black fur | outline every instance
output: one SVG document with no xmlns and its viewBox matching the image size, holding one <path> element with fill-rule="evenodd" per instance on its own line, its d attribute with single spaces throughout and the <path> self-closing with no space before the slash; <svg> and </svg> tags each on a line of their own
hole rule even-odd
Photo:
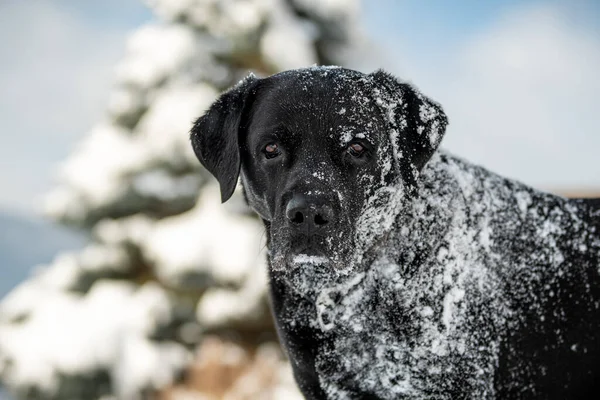
<svg viewBox="0 0 600 400">
<path fill-rule="evenodd" d="M 248 78 L 220 97 L 192 129 L 192 143 L 199 160 L 220 182 L 223 202 L 232 195 L 240 171 L 248 203 L 263 219 L 268 236 L 270 294 L 279 337 L 289 356 L 297 382 L 307 399 L 491 398 L 512 399 L 548 398 L 571 399 L 595 397 L 600 377 L 600 200 L 570 200 L 530 189 L 438 150 L 448 121 L 440 106 L 411 86 L 380 70 L 370 75 L 340 68 L 315 67 L 281 73 L 265 79 Z"/>
</svg>

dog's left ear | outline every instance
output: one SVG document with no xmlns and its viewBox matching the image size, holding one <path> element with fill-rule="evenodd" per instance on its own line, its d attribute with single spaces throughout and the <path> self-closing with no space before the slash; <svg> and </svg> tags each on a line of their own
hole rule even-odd
<svg viewBox="0 0 600 400">
<path fill-rule="evenodd" d="M 392 143 L 397 161 L 403 170 L 408 168 L 412 171 L 404 171 L 413 177 L 419 173 L 439 146 L 444 135 L 448 120 L 440 105 L 425 96 L 412 86 L 406 83 L 401 82 L 392 75 L 380 69 L 370 75 L 375 85 L 375 95 L 377 103 L 382 107 L 393 128 L 398 133 L 391 136 Z"/>
<path fill-rule="evenodd" d="M 208 111 L 195 122 L 191 130 L 190 136 L 194 152 L 201 163 L 219 182 L 222 202 L 227 201 L 232 195 L 235 189 L 240 171 L 241 164 L 239 131 L 243 128 L 243 122 L 245 111 L 252 101 L 252 92 L 259 80 L 251 74 L 235 86 L 220 96 L 211 106 Z"/>
</svg>

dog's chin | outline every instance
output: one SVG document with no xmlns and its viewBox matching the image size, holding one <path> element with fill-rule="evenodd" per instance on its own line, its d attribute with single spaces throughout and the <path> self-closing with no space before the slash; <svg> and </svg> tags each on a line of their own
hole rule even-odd
<svg viewBox="0 0 600 400">
<path fill-rule="evenodd" d="M 343 271 L 351 263 L 348 255 L 348 251 L 343 249 L 334 249 L 333 251 L 319 247 L 307 247 L 293 249 L 288 247 L 285 251 L 280 251 L 273 254 L 271 260 L 273 270 L 291 274 L 300 269 L 308 270 L 316 267 L 324 273 L 336 274 Z"/>
<path fill-rule="evenodd" d="M 309 236 L 272 227 L 273 234 L 269 245 L 271 270 L 279 275 L 288 274 L 297 274 L 299 270 L 312 270 L 316 268 L 324 274 L 336 274 L 347 268 L 351 263 L 352 245 L 346 238 L 339 233 L 324 232 L 319 234 Z"/>
<path fill-rule="evenodd" d="M 272 263 L 275 270 L 289 271 L 308 266 L 332 266 L 333 257 L 322 249 L 316 247 L 288 248 L 284 251 L 280 251 L 272 255 Z"/>
<path fill-rule="evenodd" d="M 323 291 L 330 287 L 334 287 L 347 279 L 352 270 L 352 247 L 345 242 L 337 243 L 327 237 L 313 238 L 309 241 L 301 237 L 278 237 L 271 243 L 270 262 L 271 279 L 283 283 L 291 292 L 300 297 L 314 300 Z"/>
<path fill-rule="evenodd" d="M 330 263 L 330 259 L 329 257 L 317 254 L 303 253 L 299 253 L 288 257 L 288 264 L 295 266 L 296 265 L 304 265 L 308 264 L 313 265 L 326 265 Z"/>
</svg>

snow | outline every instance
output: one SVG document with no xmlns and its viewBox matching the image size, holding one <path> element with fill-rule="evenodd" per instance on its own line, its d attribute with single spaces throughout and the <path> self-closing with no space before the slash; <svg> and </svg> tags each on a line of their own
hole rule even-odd
<svg viewBox="0 0 600 400">
<path fill-rule="evenodd" d="M 199 112 L 207 109 L 217 96 L 217 91 L 212 87 L 206 84 L 198 84 L 196 85 L 188 85 L 184 88 L 178 87 L 168 88 L 156 94 L 151 105 L 143 116 L 134 130 L 133 134 L 138 136 L 148 148 L 150 153 L 146 156 L 155 162 L 171 163 L 180 168 L 182 163 L 189 165 L 198 162 L 189 143 L 189 131 L 191 122 L 197 117 Z"/>
<path fill-rule="evenodd" d="M 212 36 L 235 41 L 246 35 L 251 35 L 256 33 L 264 19 L 264 14 L 268 13 L 268 7 L 272 2 L 276 7 L 279 2 L 263 1 L 252 1 L 244 0 L 240 1 L 222 0 L 146 0 L 147 4 L 160 16 L 167 20 L 178 22 L 183 19 L 192 26 L 208 30 Z"/>
<path fill-rule="evenodd" d="M 279 3 L 274 7 L 272 19 L 263 36 L 260 43 L 261 52 L 265 55 L 265 61 L 276 70 L 286 70 L 293 69 L 316 63 L 317 59 L 316 50 L 313 45 L 315 37 L 313 30 L 307 22 L 303 22 L 294 17 L 291 10 L 283 3 Z"/>
<path fill-rule="evenodd" d="M 179 24 L 152 24 L 140 28 L 132 35 L 127 44 L 127 55 L 125 61 L 118 66 L 116 73 L 118 82 L 122 82 L 135 87 L 144 88 L 156 87 L 160 82 L 172 75 L 177 71 L 196 54 L 196 48 L 199 44 L 193 30 Z"/>
<path fill-rule="evenodd" d="M 359 4 L 357 1 L 337 0 L 292 0 L 299 7 L 305 10 L 310 10 L 310 12 L 318 15 L 324 18 L 342 18 L 350 16 L 359 15 Z"/>
<path fill-rule="evenodd" d="M 229 212 L 220 204 L 217 186 L 211 183 L 204 188 L 195 208 L 186 213 L 156 222 L 141 244 L 142 249 L 150 261 L 156 265 L 156 272 L 160 279 L 173 285 L 184 286 L 189 279 L 195 276 L 201 279 L 198 283 L 202 289 L 206 285 L 213 285 L 216 281 L 222 285 L 232 284 L 239 286 L 246 276 L 261 260 L 261 249 L 264 245 L 262 232 L 263 228 L 257 220 L 249 218 L 241 218 Z"/>
<path fill-rule="evenodd" d="M 46 207 L 47 214 L 55 218 L 64 215 L 71 219 L 81 219 L 88 212 L 88 208 L 97 207 L 102 204 L 113 202 L 125 193 L 127 189 L 122 183 L 125 171 L 143 169 L 148 161 L 140 150 L 140 144 L 128 135 L 122 128 L 108 124 L 95 127 L 78 147 L 78 151 L 62 166 L 60 178 L 69 185 L 69 189 L 59 189 L 47 198 Z M 85 197 L 81 194 L 90 194 Z"/>
<path fill-rule="evenodd" d="M 152 219 L 141 214 L 137 214 L 130 217 L 118 219 L 106 219 L 102 220 L 95 225 L 92 234 L 97 241 L 108 245 L 122 245 L 126 243 L 130 243 L 138 246 L 144 239 L 154 223 Z M 118 265 L 123 265 L 123 263 L 118 263 Z"/>
<path fill-rule="evenodd" d="M 324 264 L 328 263 L 329 259 L 327 257 L 317 256 L 312 256 L 304 254 L 296 254 L 292 260 L 292 263 L 297 264 Z"/>
<path fill-rule="evenodd" d="M 464 298 L 465 294 L 465 290 L 461 288 L 457 287 L 451 287 L 451 288 L 444 297 L 443 304 L 442 322 L 448 331 L 451 327 L 452 321 L 452 317 L 455 312 L 455 308 L 456 304 L 460 302 Z"/>
<path fill-rule="evenodd" d="M 166 323 L 171 316 L 171 308 L 163 290 L 152 283 L 137 289 L 132 284 L 123 282 L 97 282 L 86 295 L 61 291 L 60 287 L 38 278 L 24 283 L 2 303 L 2 318 L 25 318 L 24 322 L 4 325 L 0 333 L 0 349 L 1 359 L 8 363 L 3 374 L 12 387 L 38 387 L 49 394 L 58 391 L 58 374 L 75 375 L 87 373 L 92 374 L 99 370 L 121 368 L 128 356 L 146 360 L 135 368 L 126 368 L 118 374 L 131 385 L 136 385 L 135 378 L 154 382 L 154 375 L 162 374 L 163 382 L 172 379 L 172 368 L 164 368 L 167 360 L 174 366 L 180 368 L 184 365 L 187 352 L 177 343 L 168 343 L 159 347 L 161 353 L 153 354 L 156 350 L 149 345 L 137 348 L 128 346 L 132 340 L 143 341 L 155 326 Z M 125 347 L 129 353 L 121 353 Z M 145 369 L 140 371 L 140 365 L 144 365 Z"/>
<path fill-rule="evenodd" d="M 143 399 L 139 394 L 140 388 L 148 388 L 157 389 L 165 387 L 174 382 L 173 371 L 181 370 L 191 360 L 191 355 L 182 345 L 173 342 L 157 343 L 136 335 L 126 335 L 120 344 L 121 354 L 118 362 L 114 367 L 112 376 L 115 383 L 115 391 L 120 399 Z"/>
<path fill-rule="evenodd" d="M 210 329 L 220 328 L 228 326 L 239 326 L 260 325 L 271 319 L 270 312 L 266 309 L 267 297 L 267 283 L 266 262 L 263 261 L 245 281 L 242 287 L 237 290 L 214 288 L 209 289 L 198 303 L 196 309 L 196 316 L 201 326 Z"/>
</svg>

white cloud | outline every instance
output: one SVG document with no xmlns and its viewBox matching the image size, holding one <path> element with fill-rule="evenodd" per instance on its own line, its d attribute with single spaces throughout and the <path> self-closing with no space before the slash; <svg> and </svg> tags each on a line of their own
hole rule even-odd
<svg viewBox="0 0 600 400">
<path fill-rule="evenodd" d="M 67 155 L 74 140 L 82 136 L 94 121 L 100 118 L 106 103 L 114 66 L 124 51 L 126 32 L 123 28 L 119 28 L 90 23 L 61 7 L 59 3 L 35 0 L 24 2 L 0 2 L 0 59 L 2 63 L 0 70 L 0 174 L 0 207 L 5 207 L 30 211 L 40 195 L 49 188 L 56 163 Z"/>
<path fill-rule="evenodd" d="M 547 188 L 571 188 L 600 187 L 600 120 L 597 106 L 600 102 L 600 39 L 593 29 L 570 19 L 568 11 L 554 5 L 518 6 L 497 19 L 492 25 L 458 45 L 451 59 L 438 60 L 436 64 L 418 63 L 403 65 L 409 77 L 429 95 L 441 102 L 450 118 L 450 124 L 444 146 L 453 152 L 502 174 L 519 179 L 536 186 Z M 403 59 L 419 60 L 419 54 L 412 58 L 405 54 Z"/>
</svg>

